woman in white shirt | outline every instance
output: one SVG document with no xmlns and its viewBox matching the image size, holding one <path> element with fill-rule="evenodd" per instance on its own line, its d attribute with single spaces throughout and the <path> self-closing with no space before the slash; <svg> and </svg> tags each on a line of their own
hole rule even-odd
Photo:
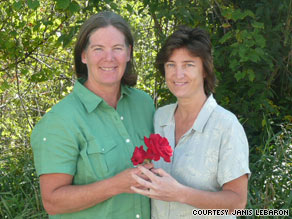
<svg viewBox="0 0 292 219">
<path fill-rule="evenodd" d="M 168 38 L 158 54 L 156 61 L 157 67 L 165 78 L 168 87 L 171 93 L 177 97 L 177 103 L 162 107 L 157 110 L 154 120 L 155 132 L 168 139 L 174 153 L 170 164 L 160 160 L 154 163 L 155 168 L 150 171 L 143 167 L 139 167 L 143 173 L 149 177 L 151 181 L 144 180 L 137 175 L 133 175 L 137 182 L 149 189 L 145 190 L 132 187 L 134 191 L 152 198 L 152 218 L 166 219 L 189 218 L 196 216 L 200 218 L 210 218 L 214 215 L 221 215 L 221 218 L 234 218 L 235 209 L 244 209 L 247 201 L 247 188 L 250 172 L 248 162 L 248 142 L 243 128 L 234 114 L 218 105 L 212 94 L 215 88 L 216 78 L 213 71 L 212 46 L 208 34 L 200 28 L 181 27 Z M 198 209 L 211 209 L 204 211 Z"/>
</svg>

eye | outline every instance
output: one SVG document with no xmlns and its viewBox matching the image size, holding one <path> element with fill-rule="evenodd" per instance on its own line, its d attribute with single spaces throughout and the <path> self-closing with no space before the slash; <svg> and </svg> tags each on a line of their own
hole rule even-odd
<svg viewBox="0 0 292 219">
<path fill-rule="evenodd" d="M 102 48 L 98 47 L 96 47 L 92 50 L 97 51 L 102 51 Z"/>
<path fill-rule="evenodd" d="M 115 47 L 114 50 L 118 51 L 122 51 L 124 49 L 121 47 Z"/>
<path fill-rule="evenodd" d="M 187 63 L 189 64 L 186 64 L 187 69 L 188 68 L 195 67 L 195 65 L 191 63 Z"/>
<path fill-rule="evenodd" d="M 167 68 L 174 68 L 175 66 L 175 64 L 171 63 L 166 63 L 165 66 Z"/>
</svg>

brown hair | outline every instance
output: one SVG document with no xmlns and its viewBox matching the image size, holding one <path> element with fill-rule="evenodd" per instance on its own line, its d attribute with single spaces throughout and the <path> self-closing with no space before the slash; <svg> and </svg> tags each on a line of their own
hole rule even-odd
<svg viewBox="0 0 292 219">
<path fill-rule="evenodd" d="M 213 71 L 212 45 L 209 36 L 207 32 L 199 28 L 194 28 L 194 29 L 184 26 L 180 26 L 173 34 L 168 37 L 165 43 L 160 50 L 156 58 L 156 66 L 164 78 L 165 76 L 165 72 L 164 65 L 169 59 L 175 49 L 186 48 L 192 55 L 196 57 L 200 57 L 203 63 L 203 68 L 206 75 L 204 79 L 204 90 L 207 96 L 211 94 L 209 93 L 214 93 L 216 85 L 216 77 Z"/>
<path fill-rule="evenodd" d="M 125 71 L 121 81 L 122 83 L 130 86 L 134 86 L 137 81 L 137 76 L 135 73 L 132 61 L 133 59 L 133 50 L 134 42 L 132 34 L 129 26 L 125 20 L 119 15 L 113 12 L 105 11 L 94 15 L 87 20 L 82 26 L 79 33 L 77 41 L 75 45 L 74 52 L 74 57 L 75 71 L 78 78 L 82 78 L 87 79 L 88 75 L 87 65 L 83 63 L 81 57 L 82 53 L 87 47 L 89 43 L 89 39 L 92 33 L 96 31 L 97 29 L 109 26 L 113 26 L 123 33 L 125 37 L 126 45 L 131 47 L 130 61 L 127 63 Z"/>
</svg>

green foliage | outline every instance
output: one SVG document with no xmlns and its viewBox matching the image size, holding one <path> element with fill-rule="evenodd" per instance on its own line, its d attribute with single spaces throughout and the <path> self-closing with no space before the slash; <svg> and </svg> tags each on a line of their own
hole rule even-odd
<svg viewBox="0 0 292 219">
<path fill-rule="evenodd" d="M 8 0 L 0 2 L 0 148 L 0 218 L 41 218 L 46 217 L 41 204 L 37 178 L 33 166 L 31 150 L 29 143 L 29 136 L 33 127 L 47 110 L 71 91 L 74 81 L 72 54 L 76 35 L 83 21 L 93 14 L 103 10 L 112 10 L 122 15 L 132 26 L 135 37 L 134 53 L 136 70 L 139 76 L 137 87 L 151 94 L 157 106 L 177 101 L 169 92 L 162 78 L 153 65 L 157 52 L 166 38 L 180 24 L 203 28 L 209 32 L 214 48 L 214 62 L 216 74 L 219 82 L 215 95 L 218 103 L 236 114 L 246 130 L 250 144 L 250 159 L 252 174 L 250 181 L 250 187 L 248 208 L 291 208 L 291 165 L 292 82 L 292 0 L 251 1 L 193 0 L 106 0 L 102 1 L 90 0 L 86 1 L 76 0 Z"/>
<path fill-rule="evenodd" d="M 265 208 L 278 209 L 290 209 L 290 213 L 292 210 L 292 185 L 291 180 L 292 174 L 291 170 L 292 164 L 292 125 L 288 123 L 283 123 L 279 125 L 280 131 L 274 134 L 271 124 L 266 127 L 266 131 L 269 136 L 265 141 L 265 144 L 257 147 L 252 148 L 250 159 L 250 168 L 257 171 L 253 171 L 249 184 L 249 200 L 247 208 L 254 208 L 261 209 Z M 267 121 L 267 123 L 271 123 L 271 121 Z"/>
</svg>

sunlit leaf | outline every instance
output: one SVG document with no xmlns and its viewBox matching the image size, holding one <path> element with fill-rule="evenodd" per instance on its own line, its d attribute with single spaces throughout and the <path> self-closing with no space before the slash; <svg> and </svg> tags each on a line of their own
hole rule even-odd
<svg viewBox="0 0 292 219">
<path fill-rule="evenodd" d="M 22 1 L 18 1 L 14 3 L 13 4 L 13 8 L 17 11 L 19 11 L 23 6 Z"/>
<path fill-rule="evenodd" d="M 27 0 L 28 7 L 34 10 L 38 8 L 40 5 L 39 1 L 37 0 Z"/>
<path fill-rule="evenodd" d="M 69 8 L 69 9 L 71 13 L 75 13 L 80 11 L 80 7 L 78 3 L 75 1 L 74 1 L 70 3 Z"/>
<path fill-rule="evenodd" d="M 64 9 L 68 8 L 70 4 L 70 0 L 57 0 L 57 1 L 56 5 L 57 9 Z"/>
</svg>

